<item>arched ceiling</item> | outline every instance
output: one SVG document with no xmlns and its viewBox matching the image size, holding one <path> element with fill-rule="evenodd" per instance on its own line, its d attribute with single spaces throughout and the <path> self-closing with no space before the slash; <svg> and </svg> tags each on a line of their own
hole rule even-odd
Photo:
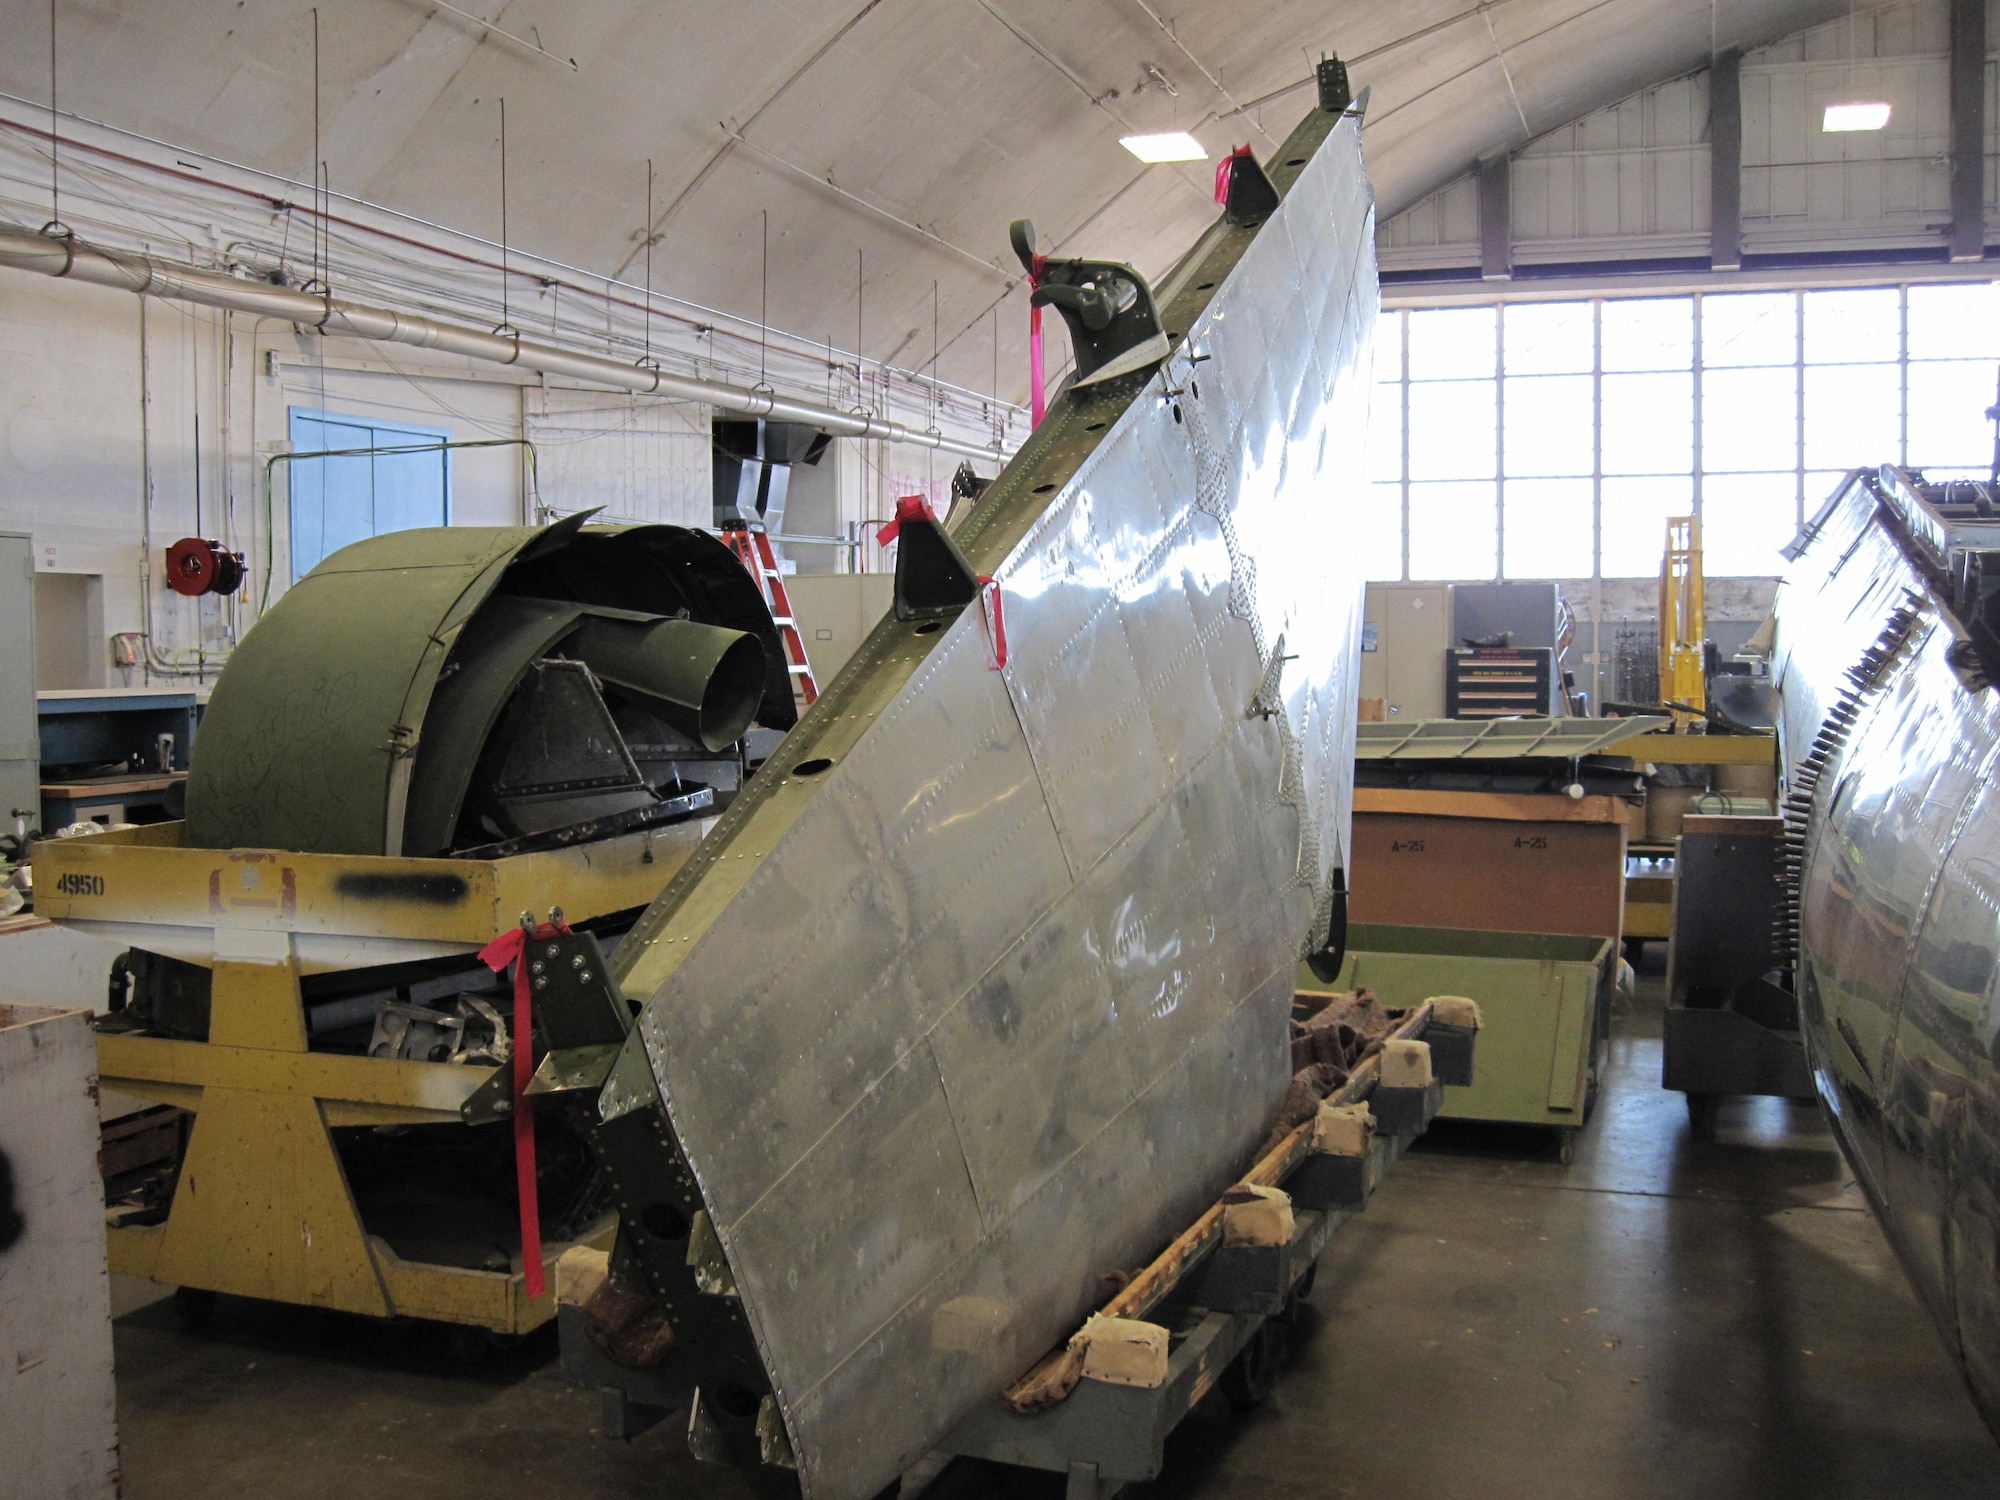
<svg viewBox="0 0 2000 1500">
<path fill-rule="evenodd" d="M 1847 12 L 1845 0 L 1266 0 L 594 0 L 331 0 L 319 8 L 320 153 L 338 190 L 478 234 L 499 232 L 498 100 L 507 100 L 510 239 L 532 252 L 605 274 L 634 264 L 644 242 L 646 160 L 654 162 L 655 287 L 710 306 L 758 315 L 767 213 L 769 323 L 855 347 L 858 251 L 863 256 L 861 352 L 915 369 L 930 364 L 935 282 L 942 377 L 980 391 L 992 387 L 997 303 L 1001 394 L 1019 398 L 1024 299 L 1005 242 L 1010 218 L 1032 216 L 1046 250 L 1105 255 L 1157 274 L 1213 215 L 1207 164 L 1143 167 L 1117 143 L 1125 132 L 1189 129 L 1215 154 L 1246 141 L 1265 154 L 1311 102 L 1309 61 L 1328 50 L 1349 58 L 1355 87 L 1373 88 L 1366 140 L 1382 212 L 1404 208 L 1478 159 L 1705 61 L 1714 46 L 1754 45 Z M 305 181 L 314 156 L 312 10 L 289 0 L 59 0 L 61 104 L 66 111 Z M 40 0 L 0 0 L 0 90 L 29 101 L 47 100 L 47 6 Z"/>
</svg>

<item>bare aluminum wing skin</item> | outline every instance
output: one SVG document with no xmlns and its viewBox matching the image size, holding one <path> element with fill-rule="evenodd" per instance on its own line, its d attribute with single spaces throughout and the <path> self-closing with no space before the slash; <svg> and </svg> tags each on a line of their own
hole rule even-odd
<svg viewBox="0 0 2000 1500">
<path fill-rule="evenodd" d="M 1315 110 L 1271 162 L 1279 203 L 1260 224 L 1218 222 L 1159 288 L 1166 363 L 1070 388 L 953 537 L 977 573 L 994 579 L 1008 656 L 998 667 L 991 591 L 950 621 L 886 617 L 616 954 L 617 979 L 644 1011 L 599 1105 L 632 1255 L 643 1266 L 703 1375 L 696 1450 L 742 1463 L 760 1490 L 834 1500 L 871 1495 L 1060 1339 L 1102 1294 L 1105 1272 L 1142 1263 L 1240 1172 L 1273 1118 L 1290 1073 L 1286 1030 L 1297 962 L 1326 929 L 1349 827 L 1361 580 L 1347 537 L 1369 491 L 1363 459 L 1377 286 L 1359 115 Z"/>
<path fill-rule="evenodd" d="M 2000 669 L 1994 577 L 2000 570 L 1990 494 L 1958 505 L 1960 486 L 1932 486 L 1888 468 L 1850 474 L 1798 541 L 1778 599 L 1776 649 L 1791 856 L 1797 875 L 1796 976 L 1806 1056 L 1844 1152 L 1990 1427 L 2000 1434 L 2000 896 L 2000 699 L 1991 685 Z"/>
</svg>

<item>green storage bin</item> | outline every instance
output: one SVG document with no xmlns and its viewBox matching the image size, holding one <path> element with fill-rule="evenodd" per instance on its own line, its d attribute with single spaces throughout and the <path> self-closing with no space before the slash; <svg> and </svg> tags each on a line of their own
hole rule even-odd
<svg viewBox="0 0 2000 1500">
<path fill-rule="evenodd" d="M 1337 980 L 1329 986 L 1301 967 L 1300 989 L 1346 991 L 1366 985 L 1389 1007 L 1413 1006 L 1434 995 L 1463 995 L 1479 1003 L 1485 1024 L 1477 1042 L 1474 1084 L 1444 1089 L 1444 1117 L 1543 1125 L 1573 1131 L 1583 1125 L 1608 1029 L 1610 991 L 1615 975 L 1612 940 L 1596 937 L 1363 924 L 1349 926 L 1347 956 Z"/>
</svg>

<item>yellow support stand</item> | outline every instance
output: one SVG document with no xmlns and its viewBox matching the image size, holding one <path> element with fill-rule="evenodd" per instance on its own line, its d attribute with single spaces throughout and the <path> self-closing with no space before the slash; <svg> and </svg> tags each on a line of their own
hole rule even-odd
<svg viewBox="0 0 2000 1500">
<path fill-rule="evenodd" d="M 522 1270 L 488 1271 L 406 1260 L 365 1226 L 329 1132 L 334 1127 L 461 1122 L 464 1103 L 500 1069 L 311 1051 L 300 975 L 475 952 L 529 911 L 560 905 L 576 921 L 647 905 L 698 844 L 705 823 L 679 824 L 577 848 L 488 861 L 431 860 L 184 848 L 176 822 L 37 846 L 38 904 L 51 919 L 207 966 L 212 973 L 210 1033 L 207 1042 L 111 1031 L 98 1035 L 102 1087 L 193 1110 L 195 1119 L 166 1223 L 109 1229 L 110 1270 L 168 1284 L 377 1316 L 415 1316 L 518 1335 L 554 1317 L 553 1293 L 528 1299 Z M 608 1250 L 615 1221 L 609 1214 L 580 1241 Z M 543 1247 L 551 1286 L 553 1265 L 569 1242 Z"/>
</svg>

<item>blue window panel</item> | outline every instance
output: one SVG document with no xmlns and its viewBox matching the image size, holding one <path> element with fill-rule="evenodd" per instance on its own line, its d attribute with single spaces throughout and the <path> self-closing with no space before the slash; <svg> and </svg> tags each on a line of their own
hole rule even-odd
<svg viewBox="0 0 2000 1500">
<path fill-rule="evenodd" d="M 447 431 L 293 408 L 289 417 L 293 453 L 324 453 L 341 449 L 339 456 L 304 459 L 290 464 L 290 512 L 293 579 L 301 578 L 327 556 L 356 541 L 392 531 L 449 524 L 449 451 L 387 452 L 448 441 Z"/>
<path fill-rule="evenodd" d="M 292 465 L 292 542 L 294 577 L 301 577 L 327 555 L 353 542 L 374 534 L 372 492 L 369 461 L 366 457 L 305 459 Z M 318 452 L 333 449 L 368 448 L 375 442 L 371 428 L 317 420 L 295 421 L 293 425 L 294 451 Z"/>
<path fill-rule="evenodd" d="M 379 454 L 373 457 L 374 509 L 374 534 L 393 531 L 444 524 L 445 468 L 448 451 L 396 454 Z"/>
</svg>

